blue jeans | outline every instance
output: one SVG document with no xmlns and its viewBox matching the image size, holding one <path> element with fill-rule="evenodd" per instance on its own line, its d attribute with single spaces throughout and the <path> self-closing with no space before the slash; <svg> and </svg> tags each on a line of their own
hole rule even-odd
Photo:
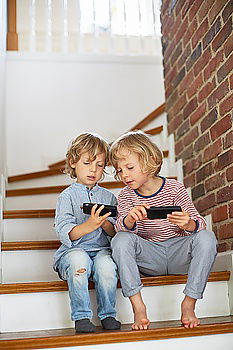
<svg viewBox="0 0 233 350">
<path fill-rule="evenodd" d="M 89 278 L 92 277 L 95 284 L 96 296 L 98 308 L 97 309 L 97 313 L 100 320 L 110 316 L 115 318 L 116 314 L 115 305 L 116 298 L 117 278 L 117 268 L 111 257 L 111 253 L 110 249 L 104 249 L 97 251 L 87 252 L 80 248 L 75 248 L 71 250 L 61 258 L 58 267 L 58 273 L 62 279 L 67 280 L 71 305 L 71 317 L 72 321 L 86 318 L 91 319 L 93 315 L 91 308 L 88 286 Z"/>
</svg>

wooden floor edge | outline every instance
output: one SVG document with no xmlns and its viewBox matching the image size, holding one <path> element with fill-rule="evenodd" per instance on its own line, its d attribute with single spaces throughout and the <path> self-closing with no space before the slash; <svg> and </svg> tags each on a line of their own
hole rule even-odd
<svg viewBox="0 0 233 350">
<path fill-rule="evenodd" d="M 153 340 L 160 340 L 172 338 L 179 338 L 210 335 L 233 333 L 233 322 L 225 322 L 227 323 L 208 324 L 201 325 L 198 327 L 191 329 L 186 329 L 181 326 L 162 328 L 158 328 L 141 331 L 134 331 L 130 330 L 124 331 L 117 331 L 111 332 L 111 331 L 96 333 L 94 335 L 86 334 L 79 335 L 75 334 L 66 336 L 56 336 L 40 337 L 28 338 L 14 339 L 0 340 L 0 348 L 6 350 L 34 349 L 77 346 L 105 344 L 128 342 L 133 342 Z"/>
<path fill-rule="evenodd" d="M 50 282 L 38 282 L 12 283 L 0 284 L 0 294 L 20 294 L 29 293 L 52 292 L 59 292 L 68 290 L 66 281 L 52 281 Z M 187 275 L 168 275 L 164 276 L 142 277 L 141 280 L 144 287 L 155 286 L 170 285 L 181 284 L 185 284 L 187 280 Z M 208 278 L 208 282 L 212 282 L 227 281 L 230 279 L 230 271 L 222 271 L 218 272 L 212 272 Z M 89 289 L 94 289 L 94 285 L 92 281 L 89 284 Z M 118 288 L 121 288 L 120 282 L 118 282 Z"/>
</svg>

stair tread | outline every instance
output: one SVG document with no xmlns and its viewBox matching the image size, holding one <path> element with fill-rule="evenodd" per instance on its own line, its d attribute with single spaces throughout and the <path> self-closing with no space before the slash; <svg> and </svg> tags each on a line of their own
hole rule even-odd
<svg viewBox="0 0 233 350">
<path fill-rule="evenodd" d="M 30 293 L 49 292 L 66 291 L 68 290 L 66 281 L 52 281 L 48 282 L 34 282 L 16 283 L 12 283 L 0 284 L 0 294 L 13 294 Z M 144 287 L 151 286 L 171 285 L 178 284 L 182 284 L 186 283 L 187 279 L 187 274 L 183 275 L 169 275 L 146 277 L 142 277 L 141 280 Z M 211 282 L 228 281 L 230 278 L 230 271 L 220 271 L 218 272 L 212 272 L 209 277 L 207 282 Z M 94 289 L 94 284 L 91 280 L 89 283 L 89 289 Z M 120 282 L 118 282 L 118 288 L 120 288 Z"/>
<path fill-rule="evenodd" d="M 72 346 L 90 345 L 114 343 L 137 341 L 154 340 L 173 338 L 197 336 L 228 333 L 233 333 L 233 316 L 219 316 L 217 317 L 213 317 L 201 318 L 201 323 L 197 328 L 187 329 L 182 327 L 179 320 L 171 321 L 167 321 L 151 322 L 150 329 L 141 331 L 133 331 L 131 328 L 131 324 L 123 324 L 120 330 L 112 331 L 104 331 L 101 327 L 97 327 L 97 332 L 90 334 L 75 334 L 74 328 L 21 332 L 12 333 L 14 332 L 1 333 L 0 338 L 0 345 L 1 349 L 25 349 L 44 348 Z"/>
<path fill-rule="evenodd" d="M 24 218 L 43 218 L 54 217 L 55 215 L 55 209 L 25 209 L 21 210 L 9 210 L 3 211 L 3 219 L 7 219 Z"/>
</svg>

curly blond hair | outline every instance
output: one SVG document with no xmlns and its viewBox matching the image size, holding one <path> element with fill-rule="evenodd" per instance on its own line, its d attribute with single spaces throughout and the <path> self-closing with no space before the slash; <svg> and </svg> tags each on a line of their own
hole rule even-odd
<svg viewBox="0 0 233 350">
<path fill-rule="evenodd" d="M 142 131 L 138 130 L 139 131 L 134 131 L 128 132 L 119 137 L 116 141 L 114 141 L 110 148 L 109 160 L 111 164 L 116 170 L 119 159 L 122 159 L 121 151 L 124 149 L 136 153 L 139 157 L 140 166 L 142 171 L 152 175 L 156 175 L 160 172 L 163 161 L 163 155 L 162 153 L 155 143 L 153 143 L 149 136 Z M 117 172 L 115 170 L 115 178 L 119 179 Z"/>
<path fill-rule="evenodd" d="M 88 153 L 90 160 L 94 160 L 99 153 L 105 153 L 105 167 L 109 160 L 109 146 L 107 142 L 103 138 L 96 134 L 86 132 L 86 133 L 81 134 L 71 142 L 71 145 L 68 150 L 66 156 L 65 173 L 70 175 L 71 178 L 74 179 L 77 177 L 75 171 L 75 169 L 71 167 L 71 164 L 77 163 L 83 153 Z"/>
</svg>

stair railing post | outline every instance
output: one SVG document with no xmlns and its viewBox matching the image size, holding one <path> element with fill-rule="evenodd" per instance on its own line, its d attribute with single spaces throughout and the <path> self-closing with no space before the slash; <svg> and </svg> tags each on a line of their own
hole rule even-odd
<svg viewBox="0 0 233 350">
<path fill-rule="evenodd" d="M 8 23 L 7 42 L 7 50 L 17 51 L 18 49 L 18 43 L 17 24 L 17 7 L 16 0 L 7 0 L 7 17 Z"/>
</svg>

